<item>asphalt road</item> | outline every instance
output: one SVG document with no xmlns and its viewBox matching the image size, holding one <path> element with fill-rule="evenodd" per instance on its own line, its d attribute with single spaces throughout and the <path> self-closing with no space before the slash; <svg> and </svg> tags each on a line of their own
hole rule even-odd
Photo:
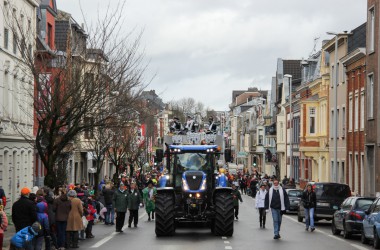
<svg viewBox="0 0 380 250">
<path fill-rule="evenodd" d="M 331 234 L 330 223 L 325 221 L 316 224 L 316 230 L 312 233 L 304 230 L 304 224 L 297 222 L 297 215 L 284 215 L 280 240 L 273 240 L 273 230 L 272 219 L 268 212 L 266 229 L 259 229 L 258 214 L 254 208 L 254 200 L 250 197 L 243 195 L 244 202 L 240 204 L 240 210 L 239 221 L 235 221 L 234 232 L 233 237 L 215 237 L 208 228 L 188 227 L 177 228 L 175 236 L 171 237 L 164 237 L 156 238 L 154 231 L 154 221 L 148 222 L 144 209 L 140 209 L 139 214 L 140 218 L 138 228 L 128 228 L 124 226 L 124 233 L 115 233 L 115 226 L 106 226 L 102 224 L 96 224 L 93 229 L 94 238 L 85 240 L 80 242 L 80 249 L 118 249 L 171 250 L 210 250 L 233 249 L 244 250 L 248 249 L 263 250 L 279 249 L 284 250 L 305 250 L 326 250 L 331 249 L 338 250 L 357 249 L 361 250 L 366 249 L 373 249 L 368 245 L 363 245 L 360 241 L 360 236 L 353 236 L 352 239 L 346 240 L 341 236 L 334 236 Z"/>
</svg>

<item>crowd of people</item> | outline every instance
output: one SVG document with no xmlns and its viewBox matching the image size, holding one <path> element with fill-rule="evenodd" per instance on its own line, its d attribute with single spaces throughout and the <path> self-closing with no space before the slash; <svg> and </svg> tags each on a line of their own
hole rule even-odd
<svg viewBox="0 0 380 250">
<path fill-rule="evenodd" d="M 79 248 L 79 240 L 95 238 L 92 229 L 96 222 L 109 226 L 115 225 L 115 232 L 122 233 L 128 210 L 129 212 L 128 227 L 138 227 L 138 209 L 144 206 L 148 217 L 148 221 L 154 220 L 155 200 L 157 192 L 156 187 L 159 177 L 157 172 L 152 175 L 148 174 L 139 178 L 135 176 L 129 177 L 125 174 L 121 174 L 116 182 L 106 178 L 96 187 L 85 184 L 71 184 L 57 187 L 53 189 L 45 187 L 21 188 L 20 197 L 12 206 L 12 219 L 16 232 L 11 241 L 11 249 L 32 249 L 39 250 L 43 248 L 47 250 L 54 249 Z M 258 211 L 260 228 L 266 228 L 266 215 L 270 210 L 273 217 L 274 239 L 281 239 L 280 232 L 283 213 L 289 209 L 289 199 L 283 187 L 291 187 L 295 184 L 285 176 L 281 185 L 276 176 L 260 175 L 255 171 L 250 175 L 238 174 L 231 174 L 226 171 L 221 171 L 227 184 L 232 187 L 232 193 L 234 201 L 234 216 L 238 221 L 239 209 L 239 203 L 243 201 L 240 191 L 255 198 L 255 207 Z M 308 187 L 301 198 L 305 206 L 306 230 L 315 231 L 313 213 L 316 205 L 315 198 L 312 188 Z M 0 188 L 0 247 L 3 243 L 3 236 L 8 224 L 8 220 L 4 210 L 6 199 L 4 191 Z"/>
<path fill-rule="evenodd" d="M 93 225 L 101 223 L 108 226 L 115 226 L 115 232 L 122 233 L 127 211 L 129 212 L 128 227 L 138 227 L 138 209 L 144 206 L 148 215 L 148 221 L 154 220 L 154 215 L 156 190 L 155 185 L 157 183 L 156 176 L 146 175 L 141 178 L 129 177 L 124 173 L 119 176 L 117 183 L 106 178 L 96 187 L 85 184 L 73 184 L 58 186 L 53 189 L 46 187 L 21 188 L 20 197 L 11 207 L 12 220 L 15 228 L 15 234 L 10 241 L 10 249 L 28 249 L 39 250 L 44 248 L 45 250 L 56 249 L 79 248 L 79 241 L 94 238 Z M 6 200 L 4 192 L 0 187 L 0 246 L 3 245 L 4 232 L 8 226 L 8 219 L 4 211 Z"/>
</svg>

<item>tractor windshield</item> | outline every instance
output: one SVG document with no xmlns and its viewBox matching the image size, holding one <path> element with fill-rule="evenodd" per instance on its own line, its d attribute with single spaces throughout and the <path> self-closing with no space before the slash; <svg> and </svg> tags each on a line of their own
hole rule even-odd
<svg viewBox="0 0 380 250">
<path fill-rule="evenodd" d="M 184 153 L 182 154 L 177 154 L 176 164 L 180 172 L 191 170 L 197 170 L 206 171 L 208 167 L 207 157 L 206 154 L 200 153 Z"/>
</svg>

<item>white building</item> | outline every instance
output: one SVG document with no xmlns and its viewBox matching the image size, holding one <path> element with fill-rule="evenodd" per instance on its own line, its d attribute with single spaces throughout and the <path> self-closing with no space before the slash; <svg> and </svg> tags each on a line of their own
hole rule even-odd
<svg viewBox="0 0 380 250">
<path fill-rule="evenodd" d="M 31 55 L 35 49 L 36 25 L 36 10 L 38 3 L 34 0 L 18 0 L 16 1 L 4 0 L 0 2 L 0 185 L 4 190 L 7 196 L 8 204 L 12 204 L 19 196 L 20 189 L 25 186 L 32 187 L 33 175 L 33 147 L 25 138 L 33 139 L 33 98 L 34 80 L 22 58 L 22 53 Z M 16 27 L 16 20 L 18 25 L 23 31 L 14 32 L 12 27 Z M 20 38 L 24 38 L 25 44 L 20 47 Z M 10 209 L 11 205 L 5 208 Z"/>
</svg>

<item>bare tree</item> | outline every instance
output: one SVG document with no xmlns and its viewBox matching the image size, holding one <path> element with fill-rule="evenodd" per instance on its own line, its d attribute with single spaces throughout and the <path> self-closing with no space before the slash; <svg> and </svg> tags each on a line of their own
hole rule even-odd
<svg viewBox="0 0 380 250">
<path fill-rule="evenodd" d="M 94 132 L 101 132 L 103 128 L 119 126 L 119 120 L 114 117 L 128 117 L 128 113 L 134 105 L 145 85 L 143 75 L 146 67 L 143 63 L 143 54 L 139 52 L 141 32 L 135 38 L 131 37 L 134 32 L 126 33 L 121 31 L 123 24 L 124 4 L 119 4 L 118 8 L 114 11 L 107 10 L 105 17 L 99 17 L 95 25 L 85 32 L 66 12 L 59 12 L 58 17 L 68 21 L 67 39 L 63 43 L 57 44 L 57 50 L 46 47 L 46 43 L 37 35 L 37 40 L 31 40 L 29 32 L 16 16 L 12 16 L 8 24 L 17 39 L 17 44 L 21 52 L 23 63 L 22 65 L 34 81 L 34 92 L 31 87 L 25 92 L 33 102 L 33 112 L 25 108 L 25 113 L 34 118 L 35 123 L 33 136 L 19 128 L 19 132 L 34 145 L 47 172 L 45 176 L 45 185 L 54 186 L 58 181 L 57 165 L 66 155 L 73 151 L 76 141 L 92 139 Z M 32 45 L 37 44 L 37 50 L 33 54 L 31 49 L 25 49 Z M 87 134 L 92 134 L 87 138 L 82 138 Z"/>
</svg>

